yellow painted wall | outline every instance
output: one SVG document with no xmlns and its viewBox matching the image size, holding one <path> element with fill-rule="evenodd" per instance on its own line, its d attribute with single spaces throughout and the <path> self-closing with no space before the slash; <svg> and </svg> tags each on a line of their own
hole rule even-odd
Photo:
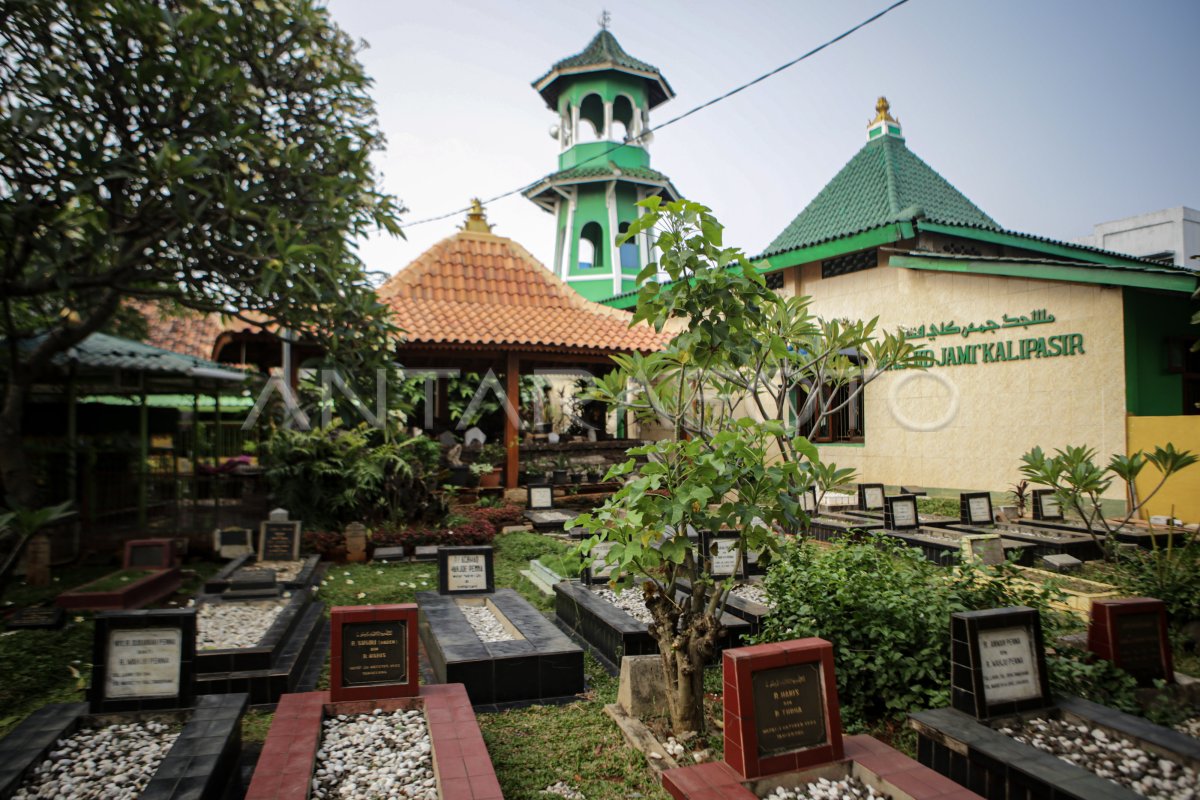
<svg viewBox="0 0 1200 800">
<path fill-rule="evenodd" d="M 1071 333 L 1084 334 L 1084 355 L 933 368 L 926 372 L 892 371 L 868 386 L 865 398 L 865 444 L 821 446 L 822 459 L 857 469 L 863 481 L 963 490 L 1005 490 L 1019 478 L 1020 456 L 1037 444 L 1048 450 L 1070 444 L 1088 444 L 1103 456 L 1126 450 L 1125 376 L 1121 290 L 1116 288 L 1002 277 L 913 270 L 884 266 L 823 280 L 817 263 L 797 268 L 785 281 L 784 290 L 812 296 L 814 313 L 822 317 L 879 318 L 881 327 L 891 329 L 952 320 L 963 325 L 1045 309 L 1057 318 L 1053 324 L 950 337 L 956 346 Z M 948 341 L 940 338 L 928 343 L 937 353 Z"/>
<path fill-rule="evenodd" d="M 1178 449 L 1186 449 L 1200 454 L 1200 416 L 1131 417 L 1127 418 L 1129 454 L 1139 450 L 1152 451 L 1154 447 L 1172 443 Z M 1176 474 L 1164 486 L 1143 508 L 1149 515 L 1170 515 L 1173 507 L 1175 516 L 1189 523 L 1200 522 L 1200 464 L 1195 464 Z M 1158 483 L 1162 475 L 1152 466 L 1147 466 L 1137 481 L 1139 496 L 1144 498 Z"/>
</svg>

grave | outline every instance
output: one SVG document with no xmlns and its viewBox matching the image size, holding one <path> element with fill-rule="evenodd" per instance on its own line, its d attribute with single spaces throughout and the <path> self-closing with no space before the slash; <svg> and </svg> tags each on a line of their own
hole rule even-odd
<svg viewBox="0 0 1200 800">
<path fill-rule="evenodd" d="M 156 609 L 136 611 L 99 613 L 95 618 L 92 676 L 88 697 L 91 713 L 187 708 L 194 695 L 196 613 L 194 609 Z"/>
<path fill-rule="evenodd" d="M 254 554 L 252 532 L 249 528 L 231 527 L 223 529 L 214 530 L 213 539 L 213 547 L 220 557 L 226 559 L 231 559 Z"/>
<path fill-rule="evenodd" d="M 273 615 L 257 640 L 232 641 L 225 647 L 198 648 L 196 655 L 196 690 L 202 694 L 247 693 L 253 706 L 278 702 L 279 697 L 297 687 L 312 655 L 319 643 L 323 627 L 323 604 L 313 600 L 312 591 L 293 591 L 286 599 L 275 592 L 240 589 L 234 580 L 231 588 L 220 595 L 198 595 L 196 609 L 207 616 L 212 613 L 212 625 L 218 625 L 225 611 L 237 616 L 239 625 L 244 627 L 256 612 Z"/>
<path fill-rule="evenodd" d="M 1144 687 L 1152 687 L 1157 679 L 1174 684 L 1173 657 L 1168 633 L 1166 607 L 1161 600 L 1149 598 L 1096 599 L 1092 604 L 1087 646 L 1088 650 L 1129 673 Z"/>
<path fill-rule="evenodd" d="M 416 545 L 413 551 L 412 559 L 415 561 L 436 561 L 438 557 L 439 545 Z"/>
<path fill-rule="evenodd" d="M 989 526 L 995 524 L 995 519 L 990 492 L 960 493 L 960 520 L 962 524 L 970 526 Z"/>
<path fill-rule="evenodd" d="M 58 607 L 29 607 L 17 610 L 5 620 L 5 628 L 10 629 L 59 629 L 65 624 L 65 613 L 63 609 Z"/>
<path fill-rule="evenodd" d="M 44 534 L 36 534 L 30 538 L 26 545 L 23 562 L 25 582 L 29 587 L 47 587 L 51 582 L 50 568 L 51 558 L 51 545 L 49 537 Z"/>
<path fill-rule="evenodd" d="M 964 562 L 970 562 L 977 561 L 987 566 L 993 566 L 1005 563 L 1006 560 L 1001 537 L 997 534 L 965 534 L 962 538 L 962 556 Z"/>
<path fill-rule="evenodd" d="M 998 534 L 1008 540 L 1032 544 L 1032 555 L 1034 562 L 1047 556 L 1060 555 L 1067 555 L 1083 560 L 1092 560 L 1102 557 L 1101 547 L 1091 535 L 1082 530 L 1072 531 L 1039 526 L 1026 521 L 1020 523 L 1000 522 L 989 525 L 978 525 L 958 524 L 949 526 L 950 530 L 976 535 L 985 534 Z"/>
<path fill-rule="evenodd" d="M 1064 517 L 1061 505 L 1053 489 L 1036 489 L 1030 491 L 1033 519 L 1040 520 L 1062 521 Z"/>
<path fill-rule="evenodd" d="M 216 800 L 236 796 L 240 790 L 241 724 L 247 701 L 246 695 L 201 696 L 190 709 L 159 709 L 151 713 L 137 712 L 90 714 L 87 703 L 55 704 L 42 707 L 16 726 L 0 743 L 0 798 L 11 798 L 26 780 L 36 780 L 34 774 L 51 753 L 61 750 L 64 742 L 94 729 L 112 725 L 132 725 L 179 726 L 179 733 L 159 760 L 147 756 L 145 749 L 136 755 L 123 748 L 125 758 L 137 758 L 137 763 L 121 781 L 124 788 L 141 790 L 136 795 L 144 800 Z M 114 742 L 81 741 L 76 745 L 85 749 L 90 757 L 108 766 L 118 757 L 112 750 L 133 738 L 127 733 Z M 64 765 L 52 774 L 66 779 L 49 788 L 48 796 L 66 798 L 79 796 L 78 779 Z M 138 746 L 155 736 L 144 736 L 132 745 Z"/>
<path fill-rule="evenodd" d="M 770 614 L 772 609 L 761 586 L 761 577 L 766 571 L 764 564 L 760 561 L 759 553 L 751 552 L 747 557 L 745 565 L 738 570 L 737 582 L 726 599 L 725 612 L 744 621 L 749 625 L 746 635 L 753 636 L 760 632 L 766 616 Z M 706 568 L 709 575 L 719 581 L 732 575 L 736 557 L 737 537 L 704 532 L 701 539 L 707 561 Z M 685 594 L 691 594 L 691 585 L 686 581 L 680 581 L 680 590 Z"/>
<path fill-rule="evenodd" d="M 915 495 L 895 495 L 883 497 L 884 508 L 878 512 L 851 511 L 844 514 L 828 513 L 814 521 L 814 534 L 819 538 L 828 531 L 834 530 L 827 520 L 843 520 L 844 524 L 860 527 L 872 533 L 883 534 L 909 547 L 919 549 L 927 560 L 943 565 L 953 564 L 962 552 L 964 536 L 971 534 L 989 534 L 995 532 L 987 529 L 966 528 L 957 524 L 954 518 L 943 518 L 946 522 L 944 527 L 925 525 L 926 519 L 918 513 Z M 1033 563 L 1035 547 L 1030 543 L 1002 537 L 1001 544 L 1006 557 L 1012 556 L 1018 563 L 1027 565 Z M 868 528 L 865 525 L 869 520 L 876 522 Z"/>
<path fill-rule="evenodd" d="M 869 736 L 843 736 L 831 644 L 817 637 L 727 650 L 723 656 L 724 761 L 665 770 L 662 774 L 663 787 L 677 800 L 750 800 L 768 796 L 779 788 L 801 791 L 820 780 L 863 784 L 896 800 L 967 800 L 976 796 Z M 850 796 L 826 786 L 824 797 Z"/>
<path fill-rule="evenodd" d="M 621 598 L 606 587 L 614 565 L 605 564 L 603 560 L 613 543 L 605 542 L 592 548 L 593 560 L 582 570 L 579 581 L 562 581 L 553 585 L 557 625 L 590 645 L 593 653 L 612 675 L 617 673 L 622 656 L 654 654 L 658 652 L 657 642 L 648 633 L 648 619 L 643 606 L 640 619 L 615 603 L 638 602 L 640 584 L 627 591 L 634 594 Z M 750 623 L 733 615 L 728 610 L 720 616 L 723 633 L 718 641 L 717 653 L 740 642 L 750 632 Z M 679 597 L 686 596 L 681 588 Z"/>
<path fill-rule="evenodd" d="M 402 546 L 388 546 L 386 547 L 376 547 L 372 555 L 372 561 L 388 562 L 404 560 L 406 556 L 406 549 Z"/>
<path fill-rule="evenodd" d="M 1022 520 L 1021 527 L 1064 538 L 1073 537 L 1092 542 L 1096 555 L 1092 556 L 1082 555 L 1076 551 L 1062 550 L 1081 559 L 1088 560 L 1101 557 L 1100 547 L 1094 543 L 1093 534 L 1103 540 L 1107 533 L 1099 521 L 1089 528 L 1081 520 L 1073 519 L 1036 519 Z M 1161 548 L 1170 545 L 1180 547 L 1190 541 L 1194 534 L 1187 529 L 1155 530 L 1133 524 L 1118 526 L 1115 522 L 1111 522 L 1117 542 L 1121 544 L 1135 545 L 1143 549 Z"/>
<path fill-rule="evenodd" d="M 1069 800 L 1131 800 L 1140 796 L 1129 789 L 1135 779 L 1158 770 L 1180 786 L 1195 785 L 1200 767 L 1200 741 L 1133 716 L 1077 698 L 1050 696 L 1041 626 L 1037 612 L 1024 606 L 953 614 L 951 622 L 952 644 L 951 707 L 912 714 L 909 721 L 918 734 L 918 761 L 970 789 L 989 797 L 1051 797 Z M 1116 780 L 1128 779 L 1125 787 L 1101 775 L 1109 770 Z"/>
<path fill-rule="evenodd" d="M 159 601 L 175 592 L 182 583 L 182 575 L 175 565 L 174 546 L 172 539 L 143 539 L 126 541 L 124 549 L 123 568 L 82 586 L 74 588 L 59 595 L 55 602 L 60 608 L 90 610 L 123 610 L 138 609 Z"/>
<path fill-rule="evenodd" d="M 270 513 L 269 519 L 260 524 L 259 545 L 257 551 L 261 561 L 299 561 L 301 522 L 288 520 L 288 512 L 284 509 L 276 509 Z"/>
<path fill-rule="evenodd" d="M 361 775 L 366 781 L 395 779 L 425 781 L 444 800 L 502 800 L 501 792 L 465 687 L 460 684 L 420 686 L 417 659 L 417 607 L 411 604 L 336 608 L 331 610 L 331 690 L 285 695 L 281 698 L 246 794 L 246 800 L 307 800 L 316 783 L 331 796 L 340 796 L 336 775 Z M 418 756 L 398 764 L 400 755 L 374 727 L 382 719 L 382 725 L 428 734 L 430 747 Z M 327 738 L 332 734 L 355 734 L 371 742 L 369 747 L 346 747 L 343 740 Z M 392 785 L 390 790 L 378 785 L 369 790 L 382 796 L 406 787 Z M 337 760 L 345 769 L 326 770 L 324 759 Z"/>
<path fill-rule="evenodd" d="M 877 520 L 861 516 L 855 516 L 848 513 L 830 512 L 823 512 L 810 518 L 809 534 L 816 540 L 829 542 L 838 539 L 857 541 L 865 539 L 870 532 L 883 530 L 883 519 Z"/>
<path fill-rule="evenodd" d="M 884 495 L 881 484 L 867 484 L 860 491 L 859 508 L 848 509 L 845 513 L 853 517 L 883 522 L 885 528 L 898 529 L 905 529 L 921 527 L 945 527 L 960 522 L 957 517 L 929 514 L 920 514 L 917 509 L 916 494 L 905 492 L 895 495 Z M 898 521 L 902 528 L 896 528 L 890 524 L 887 515 L 889 508 L 896 508 L 897 504 L 903 517 Z M 864 507 L 864 503 L 879 504 L 870 508 Z M 889 498 L 898 498 L 890 502 Z"/>
<path fill-rule="evenodd" d="M 344 533 L 347 552 L 347 561 L 353 563 L 364 563 L 367 559 L 367 529 L 362 523 L 354 522 L 346 526 Z"/>
<path fill-rule="evenodd" d="M 438 682 L 464 684 L 473 704 L 494 704 L 568 697 L 584 690 L 583 652 L 518 593 L 510 589 L 495 590 L 492 547 L 441 547 L 438 554 L 438 592 L 417 593 L 420 637 Z"/>
<path fill-rule="evenodd" d="M 525 518 L 529 521 L 535 531 L 542 532 L 564 533 L 569 523 L 577 517 L 577 513 L 553 509 L 545 510 L 531 510 L 524 513 Z"/>
<path fill-rule="evenodd" d="M 857 488 L 858 505 L 858 509 L 864 511 L 882 511 L 884 506 L 885 488 L 883 484 L 872 484 L 860 483 Z"/>
<path fill-rule="evenodd" d="M 1067 554 L 1052 554 L 1041 557 L 1041 566 L 1045 569 L 1053 572 L 1065 574 L 1069 573 L 1078 572 L 1081 568 L 1083 562 L 1079 559 Z"/>
</svg>

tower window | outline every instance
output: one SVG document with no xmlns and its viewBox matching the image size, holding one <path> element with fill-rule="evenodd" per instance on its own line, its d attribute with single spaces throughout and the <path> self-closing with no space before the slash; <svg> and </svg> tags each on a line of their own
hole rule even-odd
<svg viewBox="0 0 1200 800">
<path fill-rule="evenodd" d="M 613 138 L 618 138 L 623 140 L 632 134 L 635 110 L 632 101 L 625 95 L 618 95 L 613 103 L 612 116 L 614 125 Z M 622 127 L 621 136 L 617 137 L 615 127 L 618 122 Z"/>
<path fill-rule="evenodd" d="M 623 244 L 619 245 L 619 256 L 621 268 L 625 270 L 640 268 L 636 238 Z M 619 234 L 624 235 L 628 230 L 630 222 L 622 222 L 619 226 Z"/>
<path fill-rule="evenodd" d="M 579 115 L 581 122 L 585 121 L 591 124 L 596 139 L 602 139 L 604 135 L 604 104 L 600 95 L 592 93 L 583 98 L 579 108 Z M 578 139 L 582 140 L 582 129 Z"/>
<path fill-rule="evenodd" d="M 581 230 L 578 246 L 578 269 L 588 269 L 602 266 L 604 261 L 603 256 L 603 233 L 600 224 L 593 221 L 585 224 Z"/>
</svg>

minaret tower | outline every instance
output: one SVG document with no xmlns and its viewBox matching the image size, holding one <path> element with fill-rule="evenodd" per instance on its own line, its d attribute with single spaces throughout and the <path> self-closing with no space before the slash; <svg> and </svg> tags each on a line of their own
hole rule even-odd
<svg viewBox="0 0 1200 800">
<path fill-rule="evenodd" d="M 556 217 L 556 243 L 553 270 L 583 296 L 597 302 L 636 288 L 636 275 L 650 260 L 652 243 L 648 235 L 639 236 L 637 241 L 618 247 L 614 240 L 641 214 L 636 202 L 656 194 L 672 200 L 679 196 L 667 177 L 649 167 L 649 111 L 675 95 L 658 69 L 626 54 L 608 28 L 608 12 L 601 17 L 601 30 L 581 53 L 560 61 L 532 84 L 559 119 L 549 130 L 559 145 L 558 169 L 523 194 Z"/>
</svg>

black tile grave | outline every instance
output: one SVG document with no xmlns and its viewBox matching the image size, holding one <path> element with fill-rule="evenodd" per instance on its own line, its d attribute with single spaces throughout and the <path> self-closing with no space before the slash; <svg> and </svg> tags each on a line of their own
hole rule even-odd
<svg viewBox="0 0 1200 800">
<path fill-rule="evenodd" d="M 1064 554 L 1072 556 L 1081 560 L 1094 560 L 1102 557 L 1102 549 L 1099 543 L 1089 534 L 1081 530 L 1071 531 L 1041 527 L 1034 525 L 1004 522 L 991 525 L 975 525 L 961 524 L 949 526 L 951 530 L 973 535 L 988 534 L 999 534 L 1006 540 L 1028 543 L 1031 547 L 1032 559 L 1029 565 L 1036 566 L 1044 556 Z"/>
<path fill-rule="evenodd" d="M 540 510 L 546 510 L 554 508 L 554 503 L 553 486 L 550 484 L 530 484 L 526 486 L 527 492 L 526 507 L 528 511 Z"/>
<path fill-rule="evenodd" d="M 183 725 L 180 734 L 139 796 L 139 800 L 217 800 L 241 795 L 237 765 L 241 754 L 241 722 L 247 703 L 246 695 L 198 697 L 192 710 L 171 711 L 107 713 L 91 716 L 85 703 L 47 705 L 28 717 L 0 741 L 0 800 L 12 797 L 23 781 L 54 746 L 58 739 L 70 736 L 82 727 L 126 722 L 149 716 L 176 720 Z"/>
<path fill-rule="evenodd" d="M 461 546 L 457 547 L 439 547 L 438 552 L 438 590 L 440 594 L 467 594 L 490 593 L 495 591 L 493 548 L 489 546 Z"/>
<path fill-rule="evenodd" d="M 588 643 L 599 660 L 611 671 L 615 673 L 623 655 L 641 655 L 658 653 L 657 644 L 648 632 L 647 624 L 639 621 L 624 611 L 601 599 L 582 582 L 563 581 L 554 585 L 556 616 L 560 625 Z M 719 658 L 719 653 L 727 647 L 736 646 L 749 632 L 749 623 L 727 612 L 721 616 L 723 631 L 713 658 Z"/>
<path fill-rule="evenodd" d="M 236 557 L 204 583 L 204 592 L 208 594 L 220 594 L 230 589 L 235 574 L 243 570 L 254 570 L 258 562 L 253 554 Z M 312 555 L 304 558 L 302 567 L 294 578 L 277 582 L 282 590 L 308 589 L 314 582 L 317 569 L 320 563 L 320 555 Z"/>
<path fill-rule="evenodd" d="M 883 484 L 875 484 L 859 483 L 857 489 L 858 509 L 864 511 L 882 511 L 885 492 L 885 488 Z"/>
<path fill-rule="evenodd" d="M 386 547 L 376 547 L 372 556 L 372 560 L 384 562 L 399 561 L 405 559 L 406 555 L 406 548 L 402 546 L 390 546 Z"/>
<path fill-rule="evenodd" d="M 1115 530 L 1116 540 L 1122 544 L 1132 544 L 1144 549 L 1152 549 L 1169 545 L 1181 546 L 1191 539 L 1193 535 L 1188 531 L 1180 529 L 1172 531 L 1159 526 L 1153 532 L 1144 527 L 1133 525 L 1117 527 L 1115 523 L 1109 523 Z M 1103 527 L 1098 522 L 1090 529 L 1079 520 L 1054 520 L 1022 519 L 1021 524 L 1024 528 L 1061 532 L 1077 535 L 1091 540 L 1093 533 L 1102 540 L 1107 535 Z M 1067 553 L 1082 558 L 1075 552 Z"/>
<path fill-rule="evenodd" d="M 436 545 L 417 545 L 414 549 L 412 557 L 414 561 L 437 561 L 439 547 Z"/>
<path fill-rule="evenodd" d="M 847 513 L 825 512 L 811 518 L 809 531 L 812 537 L 820 541 L 832 541 L 836 539 L 847 539 L 858 541 L 866 538 L 866 533 L 881 530 L 883 526 L 882 519 L 877 520 L 851 515 Z"/>
<path fill-rule="evenodd" d="M 544 532 L 553 532 L 562 533 L 567 529 L 567 525 L 579 515 L 577 513 L 555 509 L 525 511 L 525 516 L 530 522 L 535 531 Z"/>
<path fill-rule="evenodd" d="M 281 695 L 296 689 L 310 656 L 318 645 L 324 621 L 323 604 L 313 601 L 311 591 L 295 591 L 257 645 L 245 648 L 196 651 L 196 691 L 200 694 L 248 693 L 252 704 L 259 705 L 275 703 Z M 227 594 L 214 596 L 201 596 L 199 603 L 228 604 L 251 601 L 230 599 Z"/>
<path fill-rule="evenodd" d="M 87 698 L 93 712 L 143 711 L 190 707 L 194 693 L 196 612 L 192 609 L 156 609 L 99 613 L 95 616 L 92 679 Z"/>
<path fill-rule="evenodd" d="M 737 550 L 738 536 L 733 532 L 721 532 L 703 531 L 700 538 L 701 549 L 704 554 L 706 568 L 711 576 L 724 579 L 732 574 L 737 561 L 737 577 L 742 580 L 751 575 L 760 575 L 765 573 L 765 562 L 760 564 L 760 551 L 748 551 L 742 559 L 737 559 Z"/>
<path fill-rule="evenodd" d="M 994 524 L 995 520 L 990 492 L 960 493 L 960 507 L 959 522 L 964 525 L 971 526 L 990 526 Z"/>
<path fill-rule="evenodd" d="M 261 560 L 266 561 L 282 561 L 299 560 L 301 521 L 265 521 L 261 523 L 258 553 Z"/>
<path fill-rule="evenodd" d="M 772 609 L 768 606 L 739 596 L 731 593 L 727 598 L 725 612 L 744 621 L 749 624 L 744 637 L 754 637 L 760 633 L 766 617 L 771 613 Z M 680 591 L 685 594 L 691 594 L 691 585 L 686 581 L 680 581 Z M 757 579 L 752 578 L 747 583 L 754 584 Z"/>
<path fill-rule="evenodd" d="M 1060 521 L 1064 519 L 1063 509 L 1053 489 L 1035 489 L 1030 491 L 1033 517 L 1035 520 Z"/>
<path fill-rule="evenodd" d="M 474 705 L 558 698 L 578 694 L 584 690 L 583 651 L 513 589 L 500 589 L 491 594 L 463 597 L 423 592 L 417 593 L 419 633 L 438 683 L 464 683 Z M 521 637 L 510 641 L 482 642 L 462 613 L 462 604 L 489 604 L 508 621 Z"/>
<path fill-rule="evenodd" d="M 884 497 L 884 509 L 883 514 L 884 528 L 888 530 L 902 531 L 918 529 L 921 525 L 921 519 L 917 509 L 916 495 L 893 495 Z"/>
</svg>

